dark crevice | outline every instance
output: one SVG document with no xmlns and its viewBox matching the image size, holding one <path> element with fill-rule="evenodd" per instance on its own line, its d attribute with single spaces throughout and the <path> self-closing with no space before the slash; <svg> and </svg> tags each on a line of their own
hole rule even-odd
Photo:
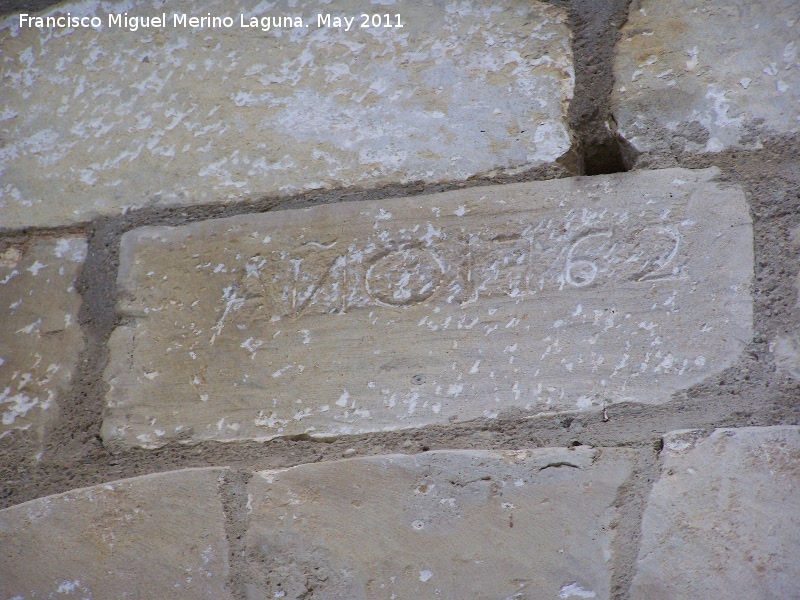
<svg viewBox="0 0 800 600">
<path fill-rule="evenodd" d="M 583 174 L 588 175 L 598 175 L 625 172 L 629 171 L 635 163 L 638 153 L 629 142 L 617 134 L 610 134 L 607 138 L 593 145 L 584 146 L 583 165 Z"/>
<path fill-rule="evenodd" d="M 610 0 L 606 2 L 597 2 L 593 0 L 575 0 L 568 5 L 569 22 L 573 35 L 572 47 L 575 69 L 575 86 L 574 99 L 570 105 L 568 114 L 577 158 L 577 171 L 584 175 L 595 175 L 625 172 L 631 168 L 635 160 L 636 152 L 616 131 L 616 122 L 611 111 L 611 96 L 614 84 L 613 62 L 615 46 L 619 37 L 619 30 L 627 19 L 629 0 Z"/>
</svg>

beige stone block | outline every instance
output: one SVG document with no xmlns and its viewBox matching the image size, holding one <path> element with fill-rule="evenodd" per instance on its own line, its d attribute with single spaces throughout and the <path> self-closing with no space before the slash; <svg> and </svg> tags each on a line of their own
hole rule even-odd
<svg viewBox="0 0 800 600">
<path fill-rule="evenodd" d="M 755 131 L 784 134 L 800 132 L 800 4 L 794 0 L 763 2 L 736 0 L 719 3 L 685 0 L 674 2 L 640 0 L 632 3 L 628 20 L 622 30 L 616 53 L 613 109 L 621 134 L 639 150 L 656 151 L 675 147 L 693 152 L 717 152 L 733 146 L 757 147 L 760 136 Z"/>
<path fill-rule="evenodd" d="M 741 190 L 711 182 L 716 171 L 674 170 L 476 188 L 414 198 L 341 204 L 208 221 L 176 228 L 154 227 L 136 229 L 123 236 L 118 282 L 122 299 L 117 309 L 130 322 L 114 331 L 106 377 L 110 387 L 102 435 L 111 446 L 157 447 L 173 441 L 257 439 L 297 435 L 324 437 L 495 417 L 504 410 L 521 409 L 525 415 L 598 409 L 616 402 L 656 403 L 730 365 L 753 334 L 750 283 L 753 257 L 751 223 Z"/>
<path fill-rule="evenodd" d="M 81 300 L 74 286 L 87 252 L 87 244 L 84 236 L 74 235 L 59 238 L 9 239 L 0 242 L 0 439 L 14 430 L 28 430 L 40 449 L 45 427 L 57 418 L 59 398 L 68 391 L 84 340 L 77 320 Z"/>
<path fill-rule="evenodd" d="M 6 144 L 0 155 L 0 209 L 2 226 L 55 225 L 85 221 L 99 214 L 118 214 L 130 208 L 244 201 L 265 195 L 284 196 L 314 189 L 424 181 L 463 180 L 480 173 L 515 171 L 554 161 L 571 147 L 566 116 L 574 79 L 566 11 L 544 2 L 509 0 L 488 4 L 475 0 L 446 5 L 442 2 L 400 2 L 389 5 L 340 0 L 332 4 L 309 1 L 273 4 L 244 0 L 205 0 L 173 6 L 133 1 L 118 5 L 91 1 L 57 5 L 42 16 L 96 16 L 103 21 L 102 29 L 21 27 L 18 14 L 7 16 L 0 30 L 3 88 L 0 133 Z M 182 26 L 174 17 L 231 18 L 232 26 Z M 133 18 L 162 18 L 167 24 L 130 31 Z M 302 20 L 302 26 L 276 27 L 272 18 L 286 18 Z M 109 26 L 109 15 L 127 16 L 128 27 Z M 260 19 L 270 19 L 270 31 L 262 31 Z M 334 19 L 356 19 L 340 28 Z"/>
<path fill-rule="evenodd" d="M 631 597 L 640 600 L 715 598 L 793 598 L 800 597 L 800 463 L 800 428 L 793 426 L 716 429 L 709 437 L 701 430 L 675 431 L 664 437 L 661 478 L 654 487 L 644 515 L 641 547 Z"/>
<path fill-rule="evenodd" d="M 249 528 L 246 538 L 248 600 L 315 597 L 326 598 L 597 598 L 609 598 L 614 521 L 620 516 L 614 506 L 619 488 L 631 473 L 631 450 L 563 449 L 551 448 L 508 452 L 466 451 L 438 451 L 414 456 L 390 455 L 317 464 L 257 474 L 248 485 Z"/>
<path fill-rule="evenodd" d="M 226 469 L 208 468 L 162 473 L 118 481 L 35 500 L 0 511 L 0 595 L 4 598 L 54 598 L 58 597 L 151 599 L 155 598 L 194 599 L 202 598 L 225 599 L 233 598 L 225 587 L 228 574 L 228 548 L 224 528 L 224 516 L 218 490 L 219 480 Z"/>
</svg>

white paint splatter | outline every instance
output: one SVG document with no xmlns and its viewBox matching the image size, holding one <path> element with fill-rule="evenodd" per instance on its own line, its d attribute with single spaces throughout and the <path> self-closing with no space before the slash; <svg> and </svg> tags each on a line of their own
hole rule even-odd
<svg viewBox="0 0 800 600">
<path fill-rule="evenodd" d="M 565 599 L 570 597 L 587 598 L 594 598 L 597 596 L 596 592 L 586 590 L 576 583 L 574 582 L 562 587 L 559 593 L 559 598 Z"/>
<path fill-rule="evenodd" d="M 34 276 L 38 275 L 39 271 L 47 267 L 47 265 L 43 264 L 36 260 L 33 265 L 32 265 L 26 269 L 29 272 Z"/>
<path fill-rule="evenodd" d="M 61 583 L 57 589 L 56 593 L 62 594 L 74 592 L 80 584 L 80 580 L 76 580 L 72 581 L 66 580 Z"/>
<path fill-rule="evenodd" d="M 4 405 L 8 405 L 2 416 L 2 424 L 9 425 L 14 423 L 17 417 L 23 417 L 35 406 L 39 403 L 39 399 L 30 397 L 21 393 L 16 394 L 12 396 L 10 387 L 6 387 L 4 391 L 0 394 L 0 404 Z"/>
<path fill-rule="evenodd" d="M 257 350 L 264 344 L 264 340 L 255 340 L 252 336 L 244 342 L 239 346 L 247 350 L 251 353 L 251 360 L 254 360 Z"/>
<path fill-rule="evenodd" d="M 348 391 L 344 390 L 340 397 L 335 403 L 338 406 L 342 407 L 346 407 L 350 396 Z"/>
</svg>

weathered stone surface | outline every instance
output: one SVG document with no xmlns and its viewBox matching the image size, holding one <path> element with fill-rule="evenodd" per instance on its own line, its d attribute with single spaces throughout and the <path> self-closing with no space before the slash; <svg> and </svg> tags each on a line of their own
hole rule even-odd
<svg viewBox="0 0 800 600">
<path fill-rule="evenodd" d="M 21 599 L 62 597 L 144 599 L 149 598 L 232 598 L 225 588 L 228 568 L 228 550 L 223 523 L 224 517 L 217 482 L 226 469 L 194 469 L 143 476 L 38 499 L 0 511 L 0 597 Z"/>
<path fill-rule="evenodd" d="M 179 8 L 132 1 L 112 5 L 93 1 L 58 5 L 48 15 L 99 16 L 104 29 L 21 29 L 18 15 L 9 16 L 0 30 L 4 106 L 0 115 L 0 178 L 0 225 L 7 227 L 72 223 L 137 207 L 243 200 L 264 194 L 286 195 L 310 189 L 414 181 L 458 180 L 493 170 L 516 169 L 554 161 L 570 147 L 565 114 L 573 89 L 572 59 L 565 11 L 542 2 L 508 0 L 490 5 L 474 0 L 447 5 L 441 2 L 368 5 L 354 0 L 338 0 L 334 5 L 304 0 L 278 6 L 246 0 L 204 0 Z M 160 17 L 166 9 L 167 26 L 133 31 L 108 25 L 108 12 L 129 17 Z M 189 11 L 190 16 L 233 17 L 233 27 L 173 27 L 173 10 Z M 240 26 L 242 15 L 248 24 L 251 17 L 299 17 L 307 27 L 259 29 Z M 403 27 L 361 27 L 363 13 L 399 16 Z M 357 17 L 351 28 L 317 27 L 317 15 Z"/>
<path fill-rule="evenodd" d="M 758 2 L 731 0 L 722 4 L 688 0 L 677 2 L 641 0 L 632 4 L 629 16 L 616 49 L 614 111 L 622 135 L 641 151 L 675 148 L 691 151 L 716 152 L 732 146 L 753 146 L 759 143 L 759 133 L 794 133 L 800 131 L 800 4 L 794 0 Z"/>
<path fill-rule="evenodd" d="M 325 437 L 493 416 L 515 407 L 531 413 L 601 408 L 604 403 L 627 401 L 655 403 L 731 364 L 752 334 L 749 287 L 753 261 L 751 224 L 742 193 L 734 187 L 722 188 L 710 181 L 716 171 L 672 170 L 480 188 L 392 201 L 348 203 L 203 222 L 178 228 L 152 227 L 132 231 L 123 236 L 118 283 L 123 297 L 118 310 L 133 321 L 113 332 L 106 378 L 110 386 L 102 437 L 111 445 L 157 447 L 171 440 L 261 439 L 300 434 Z"/>
<path fill-rule="evenodd" d="M 771 341 L 769 347 L 774 356 L 775 361 L 779 371 L 796 379 L 800 380 L 800 273 L 794 278 L 796 301 L 790 312 L 790 326 Z M 800 255 L 800 225 L 790 232 L 790 242 L 796 252 Z"/>
<path fill-rule="evenodd" d="M 542 449 L 515 452 L 439 451 L 414 456 L 392 455 L 311 465 L 257 474 L 248 485 L 249 528 L 246 538 L 248 564 L 248 600 L 301 598 L 311 587 L 322 598 L 609 598 L 612 525 L 619 515 L 613 506 L 619 487 L 631 473 L 630 450 Z"/>
<path fill-rule="evenodd" d="M 800 463 L 800 427 L 783 426 L 717 430 L 707 437 L 699 429 L 671 432 L 665 438 L 661 479 L 656 483 L 646 509 L 643 522 L 643 536 L 636 575 L 633 583 L 632 598 L 646 600 L 724 597 L 751 598 L 793 598 L 800 597 Z"/>
<path fill-rule="evenodd" d="M 28 430 L 40 448 L 44 427 L 56 417 L 58 399 L 68 388 L 84 342 L 78 322 L 78 312 L 81 300 L 74 286 L 88 248 L 83 236 L 66 236 L 61 238 L 30 240 L 0 240 L 0 415 L 0 439 L 13 430 Z"/>
</svg>

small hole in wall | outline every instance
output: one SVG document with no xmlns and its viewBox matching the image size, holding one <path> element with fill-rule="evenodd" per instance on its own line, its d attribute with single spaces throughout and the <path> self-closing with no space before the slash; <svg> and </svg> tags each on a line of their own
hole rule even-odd
<svg viewBox="0 0 800 600">
<path fill-rule="evenodd" d="M 634 164 L 638 153 L 629 142 L 616 132 L 614 127 L 608 127 L 607 135 L 603 139 L 590 142 L 585 144 L 583 152 L 583 171 L 585 175 L 596 175 L 626 172 L 630 170 Z"/>
<path fill-rule="evenodd" d="M 586 175 L 597 175 L 624 172 L 628 170 L 625 166 L 622 157 L 618 144 L 612 141 L 608 141 L 601 145 L 587 148 L 584 153 L 584 171 Z"/>
</svg>

